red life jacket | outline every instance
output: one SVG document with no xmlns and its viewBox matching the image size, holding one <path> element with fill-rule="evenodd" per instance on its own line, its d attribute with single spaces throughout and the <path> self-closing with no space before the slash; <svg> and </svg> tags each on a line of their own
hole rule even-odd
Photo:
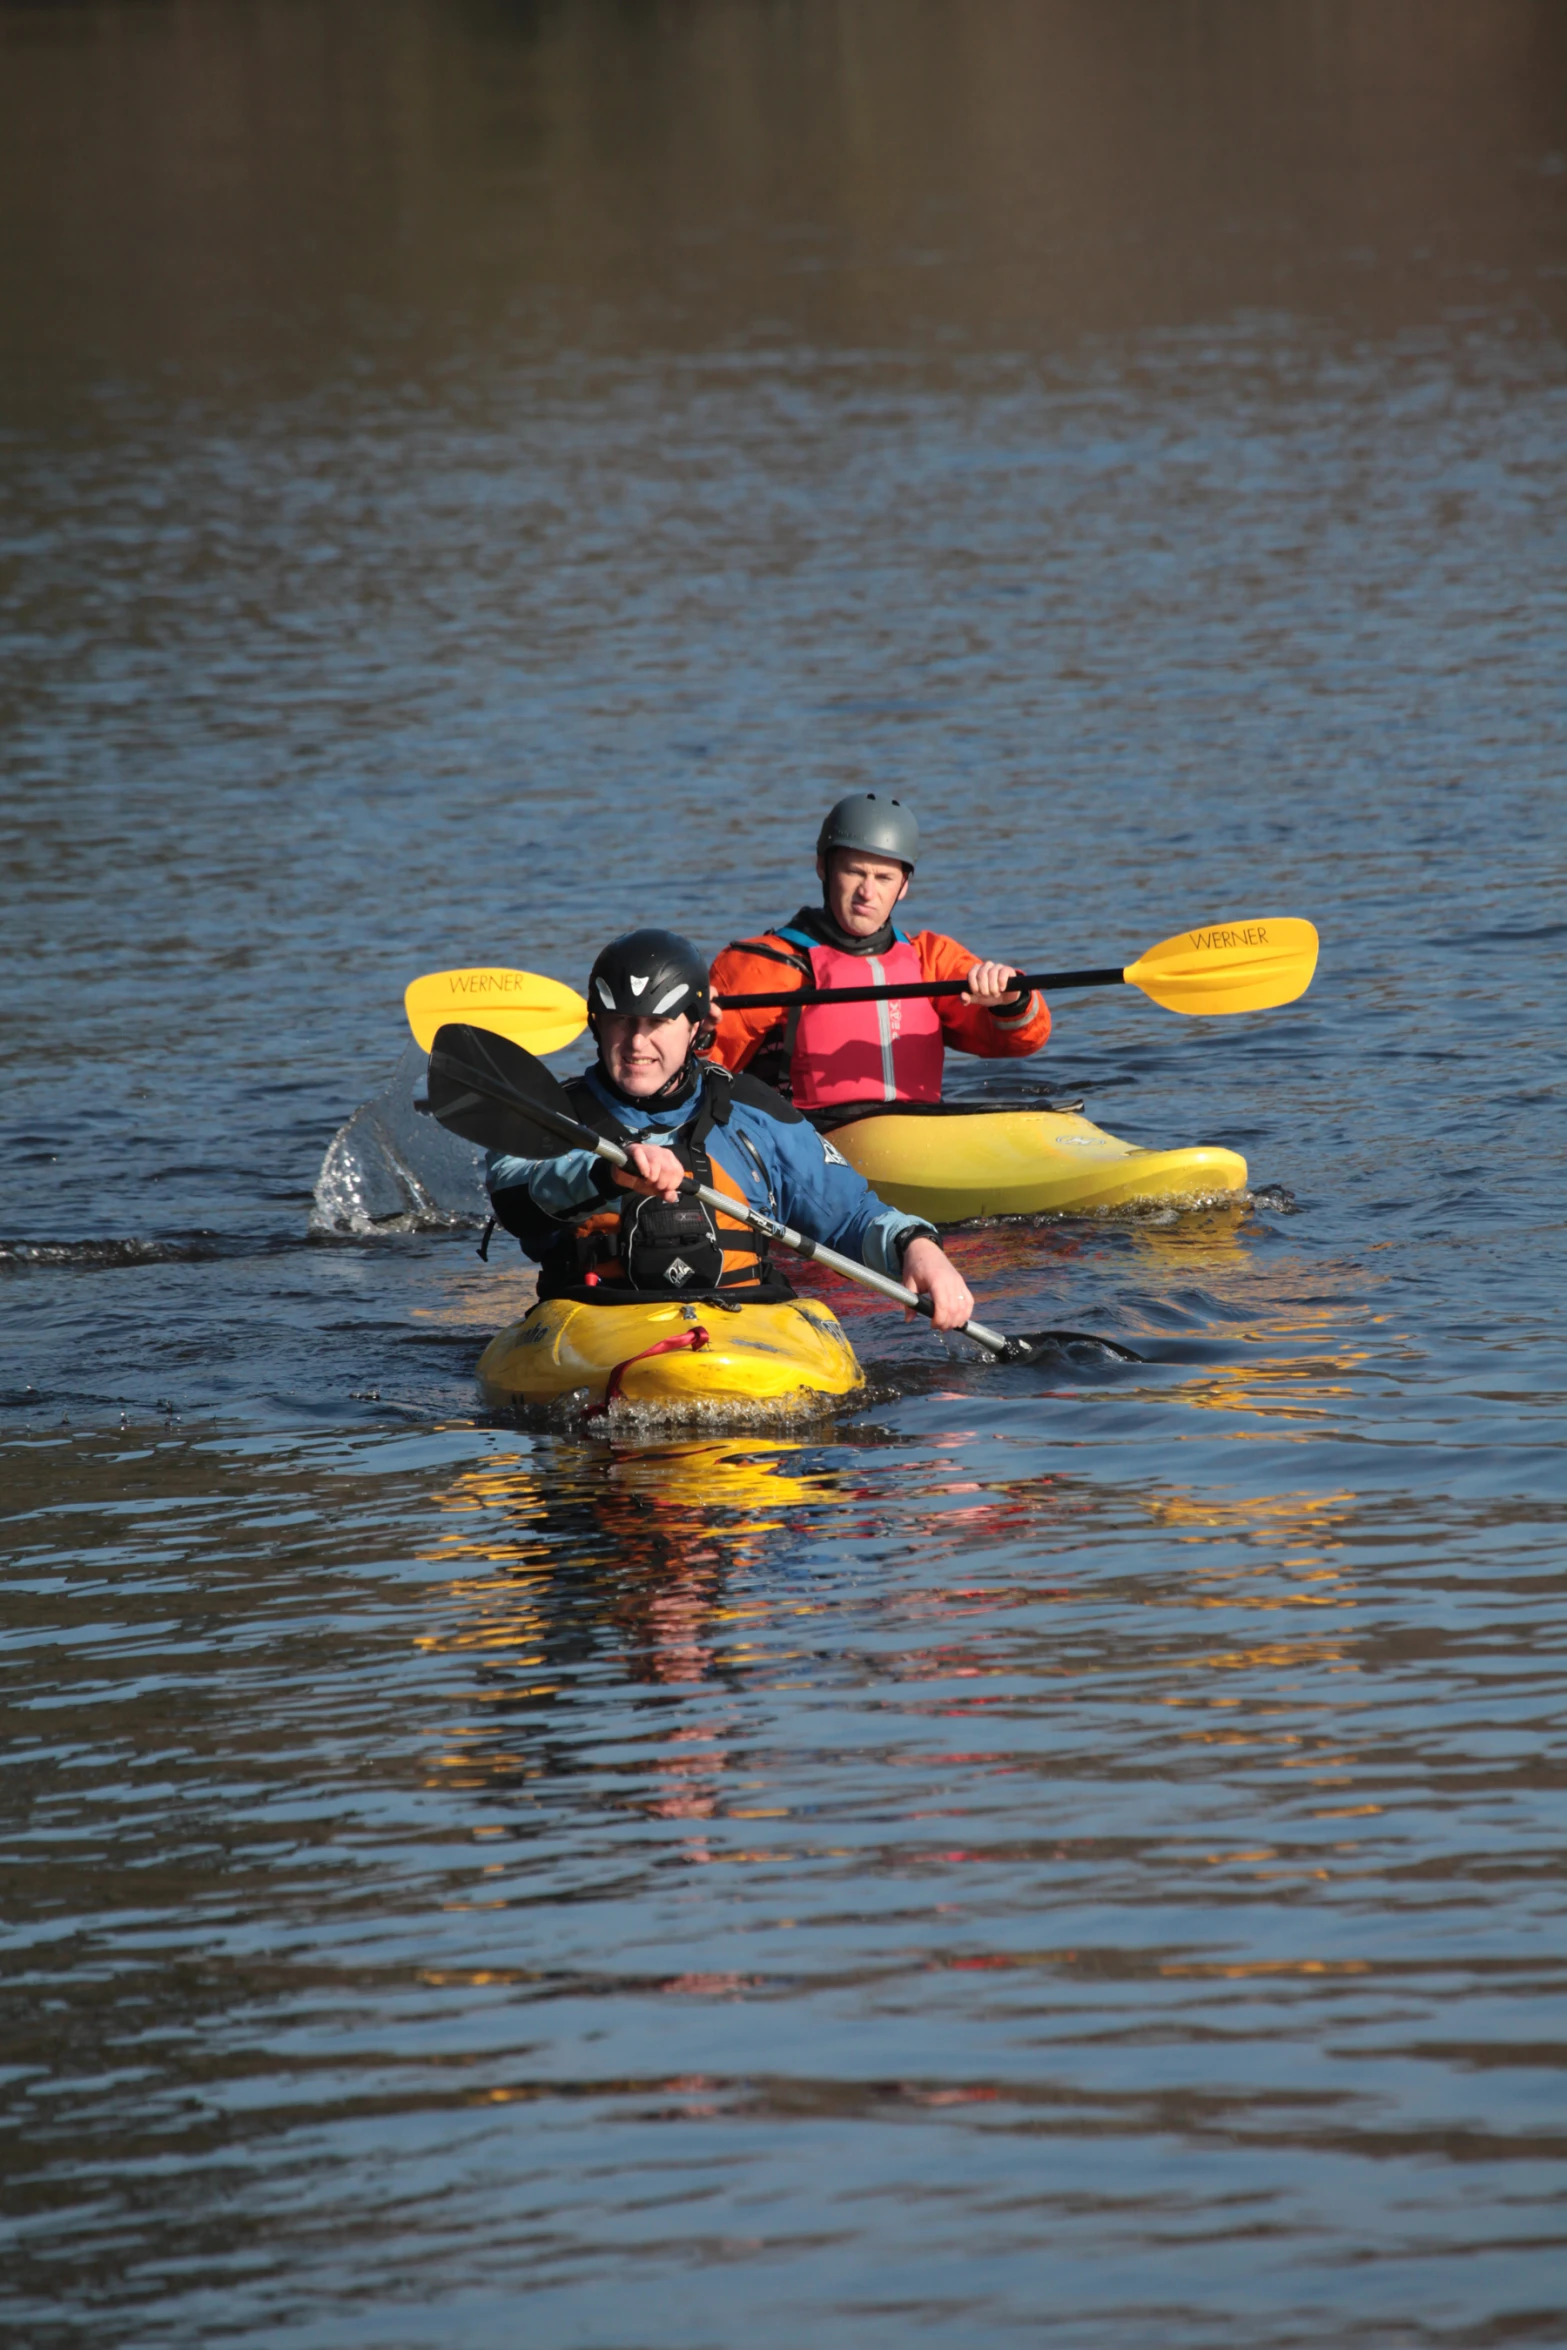
<svg viewBox="0 0 1567 2350">
<path fill-rule="evenodd" d="M 915 997 L 891 1001 L 805 1006 L 794 1015 L 790 1075 L 791 1098 L 803 1109 L 853 1102 L 905 1100 L 930 1103 L 941 1099 L 944 1051 L 942 1024 L 933 1000 Z M 925 977 L 915 947 L 906 940 L 898 939 L 880 956 L 853 955 L 818 943 L 808 947 L 812 985 L 826 989 L 917 982 Z"/>
</svg>

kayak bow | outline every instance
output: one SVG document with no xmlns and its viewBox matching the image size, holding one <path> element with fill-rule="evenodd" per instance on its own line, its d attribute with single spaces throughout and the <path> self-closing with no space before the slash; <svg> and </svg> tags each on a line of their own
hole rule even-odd
<svg viewBox="0 0 1567 2350">
<path fill-rule="evenodd" d="M 889 1204 L 942 1225 L 993 1216 L 1103 1212 L 1141 1202 L 1193 1206 L 1238 1196 L 1248 1185 L 1247 1161 L 1236 1152 L 1215 1146 L 1147 1150 L 1105 1132 L 1077 1111 L 1013 1106 L 898 1105 L 830 1126 L 831 1142 Z"/>
<path fill-rule="evenodd" d="M 622 1404 L 662 1417 L 690 1416 L 712 1406 L 732 1417 L 737 1406 L 772 1412 L 822 1410 L 863 1386 L 863 1373 L 845 1334 L 833 1313 L 816 1299 L 719 1309 L 706 1305 L 671 1303 L 601 1305 L 551 1298 L 491 1339 L 478 1365 L 480 1385 L 491 1406 L 548 1405 L 578 1394 L 597 1412 Z"/>
</svg>

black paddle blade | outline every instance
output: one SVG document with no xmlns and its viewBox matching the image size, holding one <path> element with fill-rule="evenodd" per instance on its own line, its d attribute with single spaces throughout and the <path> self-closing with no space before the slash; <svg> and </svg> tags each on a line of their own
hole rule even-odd
<svg viewBox="0 0 1567 2350">
<path fill-rule="evenodd" d="M 1014 1338 L 1011 1345 L 1017 1350 L 1004 1358 L 1010 1362 L 1033 1361 L 1054 1353 L 1070 1353 L 1076 1349 L 1090 1350 L 1100 1356 L 1123 1362 L 1138 1363 L 1146 1360 L 1133 1349 L 1099 1334 L 1067 1330 L 1046 1330 Z"/>
<path fill-rule="evenodd" d="M 443 1127 L 485 1148 L 528 1158 L 555 1157 L 564 1148 L 596 1139 L 573 1117 L 569 1100 L 553 1074 L 525 1049 L 493 1032 L 462 1023 L 447 1023 L 438 1029 L 430 1052 L 428 1088 L 431 1112 Z"/>
</svg>

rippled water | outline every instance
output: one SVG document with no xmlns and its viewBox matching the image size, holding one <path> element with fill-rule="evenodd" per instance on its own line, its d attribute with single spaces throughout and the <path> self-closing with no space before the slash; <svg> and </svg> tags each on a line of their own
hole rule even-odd
<svg viewBox="0 0 1567 2350">
<path fill-rule="evenodd" d="M 1549 5 L 969 5 L 170 5 L 0 8 L 0 675 L 8 847 L 0 1271 L 8 1663 L 4 2307 L 25 2342 L 660 2345 L 1494 2343 L 1567 2338 L 1560 1249 L 1567 43 Z M 1113 1331 L 1145 1364 L 1003 1373 L 834 1292 L 874 1381 L 864 1409 L 807 1432 L 626 1443 L 516 1430 L 477 1410 L 473 1361 L 528 1290 L 513 1251 L 479 1264 L 456 1165 L 399 1190 L 400 989 L 418 969 L 495 959 L 574 979 L 613 927 L 656 915 L 715 945 L 798 903 L 816 810 L 841 788 L 897 779 L 929 833 L 918 912 L 1031 965 L 1109 961 L 1208 918 L 1303 912 L 1325 939 L 1317 986 L 1284 1013 L 1182 1023 L 1132 996 L 1064 998 L 1040 1077 L 1134 1140 L 1232 1143 L 1262 1189 L 1249 1210 L 978 1228 L 953 1240 L 990 1321 Z"/>
</svg>

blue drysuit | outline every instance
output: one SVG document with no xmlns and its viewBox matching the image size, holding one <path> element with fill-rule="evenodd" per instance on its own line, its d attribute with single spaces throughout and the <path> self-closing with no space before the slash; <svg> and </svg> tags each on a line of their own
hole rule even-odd
<svg viewBox="0 0 1567 2350">
<path fill-rule="evenodd" d="M 731 1094 L 727 1122 L 710 1126 L 702 1147 L 757 1209 L 883 1274 L 899 1279 L 905 1246 L 917 1233 L 935 1234 L 930 1222 L 887 1206 L 827 1140 L 769 1088 L 745 1076 L 728 1080 L 720 1070 L 716 1081 Z M 501 1221 L 518 1235 L 526 1252 L 536 1258 L 580 1216 L 626 1200 L 609 1164 L 584 1148 L 547 1159 L 528 1159 L 490 1152 L 485 1180 Z M 700 1088 L 678 1103 L 651 1111 L 620 1098 L 602 1083 L 596 1067 L 581 1080 L 612 1119 L 636 1141 L 670 1145 L 697 1116 L 712 1080 L 703 1072 Z"/>
</svg>

